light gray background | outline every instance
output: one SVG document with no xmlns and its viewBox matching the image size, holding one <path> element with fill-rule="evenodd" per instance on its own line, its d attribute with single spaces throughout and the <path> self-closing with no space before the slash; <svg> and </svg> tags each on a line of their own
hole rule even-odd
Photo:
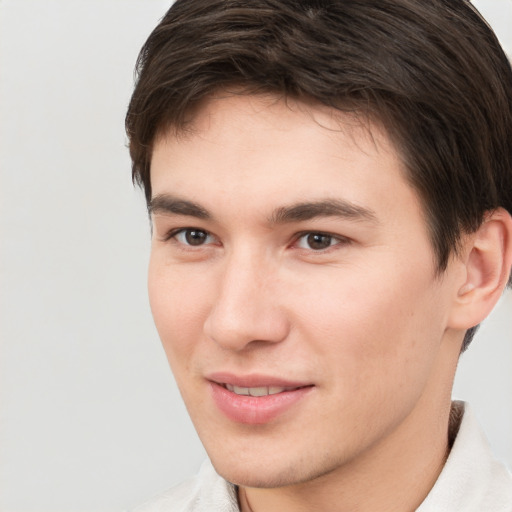
<svg viewBox="0 0 512 512">
<path fill-rule="evenodd" d="M 0 0 L 0 349 L 0 512 L 50 512 L 121 511 L 195 472 L 204 455 L 177 392 L 151 319 L 145 284 L 150 235 L 142 195 L 131 187 L 130 168 L 123 128 L 125 110 L 133 86 L 132 72 L 138 49 L 170 3 L 159 0 Z M 508 294 L 483 328 L 471 350 L 462 358 L 454 395 L 471 401 L 498 455 L 512 467 L 512 294 Z M 512 54 L 512 0 L 482 0 L 477 2 Z"/>
</svg>

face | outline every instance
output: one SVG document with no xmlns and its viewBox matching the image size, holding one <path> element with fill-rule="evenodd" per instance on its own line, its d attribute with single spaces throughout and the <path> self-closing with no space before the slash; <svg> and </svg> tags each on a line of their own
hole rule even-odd
<svg viewBox="0 0 512 512">
<path fill-rule="evenodd" d="M 448 274 L 439 279 L 435 271 L 435 262 L 418 197 L 405 180 L 401 161 L 384 133 L 376 126 L 362 127 L 356 120 L 323 107 L 259 96 L 230 96 L 209 100 L 198 112 L 190 132 L 177 137 L 172 132 L 156 141 L 151 165 L 153 239 L 149 273 L 149 295 L 154 318 L 170 364 L 195 427 L 218 472 L 234 483 L 256 487 L 273 487 L 307 481 L 342 469 L 391 442 L 399 443 L 427 421 L 432 403 L 438 403 L 446 380 L 443 355 L 453 283 Z"/>
</svg>

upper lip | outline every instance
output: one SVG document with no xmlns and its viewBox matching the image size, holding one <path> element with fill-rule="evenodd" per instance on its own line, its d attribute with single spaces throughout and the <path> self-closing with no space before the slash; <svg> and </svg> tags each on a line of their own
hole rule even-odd
<svg viewBox="0 0 512 512">
<path fill-rule="evenodd" d="M 207 380 L 223 385 L 228 384 L 239 387 L 251 388 L 260 387 L 272 387 L 295 388 L 303 387 L 313 385 L 309 382 L 284 379 L 280 377 L 258 374 L 238 375 L 227 372 L 213 372 L 205 376 Z"/>
</svg>

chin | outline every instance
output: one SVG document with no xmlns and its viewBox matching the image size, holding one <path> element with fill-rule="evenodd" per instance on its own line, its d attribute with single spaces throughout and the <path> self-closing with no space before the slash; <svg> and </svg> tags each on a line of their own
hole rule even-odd
<svg viewBox="0 0 512 512">
<path fill-rule="evenodd" d="M 227 481 L 239 486 L 253 488 L 277 488 L 297 484 L 309 479 L 306 478 L 300 478 L 292 468 L 287 469 L 273 468 L 270 470 L 262 471 L 261 468 L 239 467 L 234 468 L 233 466 L 227 467 L 223 464 L 218 465 L 214 463 L 215 470 Z"/>
<path fill-rule="evenodd" d="M 338 467 L 332 460 L 314 461 L 309 463 L 299 456 L 292 457 L 294 460 L 285 461 L 281 453 L 278 460 L 267 461 L 255 454 L 253 460 L 241 457 L 231 461 L 231 457 L 222 457 L 218 455 L 211 457 L 212 464 L 219 475 L 233 484 L 244 487 L 257 488 L 276 488 L 297 485 L 314 480 L 332 472 Z"/>
</svg>

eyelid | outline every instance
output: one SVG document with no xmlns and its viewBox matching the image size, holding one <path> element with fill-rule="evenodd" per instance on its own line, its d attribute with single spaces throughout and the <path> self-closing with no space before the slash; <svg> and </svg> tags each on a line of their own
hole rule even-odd
<svg viewBox="0 0 512 512">
<path fill-rule="evenodd" d="M 162 237 L 162 241 L 167 242 L 171 240 L 171 239 L 175 239 L 175 242 L 187 247 L 195 247 L 199 248 L 212 242 L 206 242 L 203 244 L 196 246 L 180 241 L 176 238 L 179 234 L 184 233 L 188 231 L 200 231 L 206 233 L 207 237 L 211 237 L 215 240 L 215 236 L 209 231 L 205 229 L 196 227 L 189 226 L 185 227 L 175 228 L 170 230 Z"/>
<path fill-rule="evenodd" d="M 320 254 L 326 252 L 335 247 L 341 245 L 346 245 L 352 242 L 350 238 L 340 235 L 328 232 L 322 231 L 312 230 L 307 231 L 303 231 L 296 234 L 294 238 L 293 245 L 297 246 L 298 242 L 303 238 L 310 235 L 319 235 L 328 237 L 332 238 L 336 242 L 325 248 L 316 250 L 311 248 L 298 247 L 299 250 L 302 250 Z"/>
</svg>

